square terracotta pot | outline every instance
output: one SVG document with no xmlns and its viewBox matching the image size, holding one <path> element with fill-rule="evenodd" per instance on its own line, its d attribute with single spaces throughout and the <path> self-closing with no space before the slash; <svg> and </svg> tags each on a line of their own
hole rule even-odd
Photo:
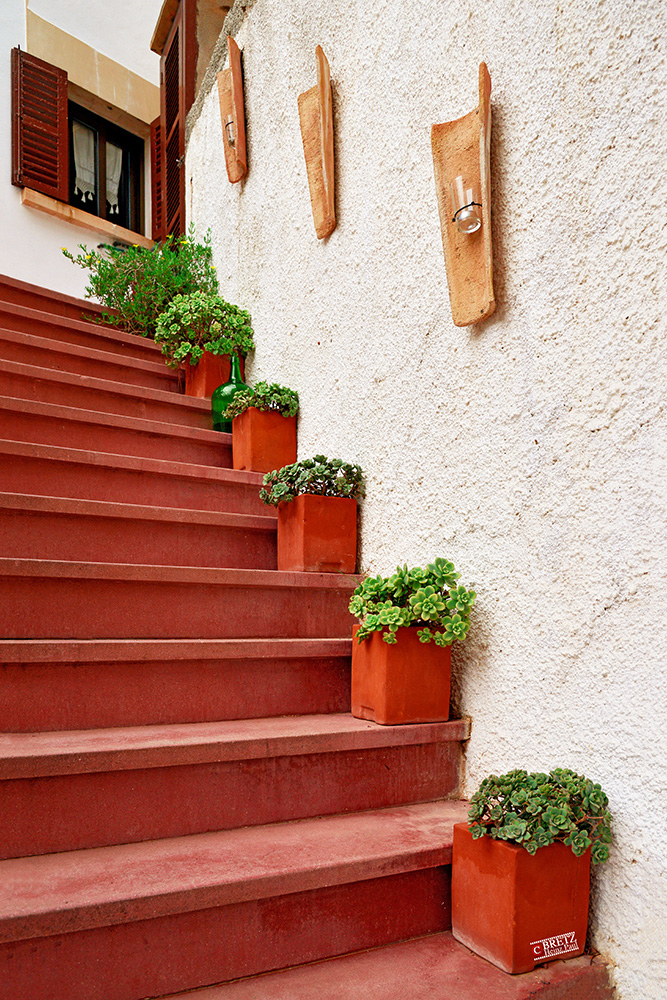
<svg viewBox="0 0 667 1000">
<path fill-rule="evenodd" d="M 200 398 L 210 398 L 214 390 L 220 385 L 229 381 L 230 375 L 230 355 L 216 355 L 205 350 L 197 365 L 192 365 L 188 362 L 184 364 L 185 383 L 184 394 L 190 396 Z M 244 378 L 244 358 L 241 356 L 241 374 Z"/>
<path fill-rule="evenodd" d="M 452 929 L 454 938 L 507 973 L 524 973 L 545 962 L 576 957 L 584 952 L 587 930 L 590 875 L 590 850 L 577 858 L 566 844 L 556 843 L 540 849 L 532 856 L 521 846 L 485 837 L 474 841 L 466 823 L 454 825 L 452 873 Z"/>
<path fill-rule="evenodd" d="M 278 570 L 320 572 L 354 573 L 356 566 L 357 528 L 357 501 L 353 499 L 305 494 L 296 497 L 291 503 L 281 503 L 278 508 L 277 558 Z"/>
<path fill-rule="evenodd" d="M 356 638 L 357 625 L 353 630 L 352 671 L 352 716 L 385 725 L 446 721 L 449 717 L 451 664 L 451 647 L 438 647 L 433 642 L 426 644 L 419 641 L 417 627 L 399 628 L 396 634 L 397 644 L 387 644 L 378 631 L 359 643 Z"/>
<path fill-rule="evenodd" d="M 239 470 L 247 470 L 267 473 L 296 462 L 297 454 L 296 416 L 287 418 L 277 411 L 261 411 L 254 407 L 250 407 L 232 421 L 233 468 Z"/>
</svg>

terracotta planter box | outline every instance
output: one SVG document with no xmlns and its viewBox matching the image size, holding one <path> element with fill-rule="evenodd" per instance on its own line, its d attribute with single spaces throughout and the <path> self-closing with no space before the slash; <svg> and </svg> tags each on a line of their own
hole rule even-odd
<svg viewBox="0 0 667 1000">
<path fill-rule="evenodd" d="M 419 642 L 417 627 L 400 628 L 396 634 L 397 644 L 387 644 L 378 631 L 359 643 L 356 639 L 357 625 L 353 630 L 352 671 L 352 716 L 385 725 L 446 721 L 449 717 L 451 662 L 451 647 L 439 647 L 432 642 L 428 644 Z"/>
<path fill-rule="evenodd" d="M 524 973 L 545 962 L 576 957 L 584 952 L 587 931 L 590 873 L 590 850 L 577 858 L 568 846 L 558 843 L 541 848 L 532 857 L 523 847 L 485 837 L 474 841 L 466 824 L 455 824 L 454 829 L 452 874 L 452 929 L 454 938 L 507 973 Z"/>
<path fill-rule="evenodd" d="M 291 503 L 281 503 L 278 508 L 277 560 L 278 570 L 316 572 L 354 573 L 356 566 L 357 528 L 357 501 L 349 498 L 331 497 L 304 494 L 296 497 Z"/>
<path fill-rule="evenodd" d="M 185 376 L 184 391 L 185 395 L 201 398 L 209 398 L 218 386 L 227 382 L 230 377 L 230 355 L 215 355 L 206 350 L 196 366 L 186 362 L 183 366 Z M 244 378 L 244 359 L 241 357 L 241 373 Z"/>
<path fill-rule="evenodd" d="M 297 452 L 296 416 L 286 418 L 276 411 L 261 411 L 254 407 L 250 407 L 239 416 L 234 418 L 232 426 L 233 469 L 267 473 L 297 462 Z"/>
</svg>

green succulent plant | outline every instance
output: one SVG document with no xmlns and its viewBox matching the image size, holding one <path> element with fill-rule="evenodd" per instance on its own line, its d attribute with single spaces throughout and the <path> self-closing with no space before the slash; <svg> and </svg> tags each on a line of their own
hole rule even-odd
<svg viewBox="0 0 667 1000">
<path fill-rule="evenodd" d="M 548 773 L 528 773 L 524 770 L 515 770 L 501 776 L 492 775 L 484 780 L 472 798 L 469 813 L 469 828 L 474 839 L 486 836 L 522 845 L 530 854 L 535 854 L 539 848 L 558 841 L 570 846 L 575 855 L 580 856 L 590 847 L 593 864 L 607 861 L 611 840 L 611 815 L 607 809 L 608 799 L 600 786 L 568 769 L 556 769 Z"/>
<path fill-rule="evenodd" d="M 297 495 L 306 494 L 352 498 L 357 499 L 364 496 L 363 475 L 360 466 L 343 462 L 341 459 L 329 459 L 322 455 L 317 455 L 312 458 L 302 460 L 266 474 L 263 480 L 264 485 L 260 492 L 260 498 L 266 504 L 276 506 L 282 502 L 292 502 Z"/>
<path fill-rule="evenodd" d="M 391 577 L 369 577 L 355 590 L 349 606 L 350 611 L 361 622 L 356 634 L 359 643 L 376 631 L 381 632 L 384 641 L 395 644 L 398 628 L 419 626 L 418 636 L 420 641 L 426 643 L 433 641 L 440 646 L 446 646 L 465 639 L 469 628 L 469 616 L 477 595 L 456 582 L 460 575 L 455 570 L 453 563 L 438 557 L 425 568 L 398 567 Z"/>
<path fill-rule="evenodd" d="M 276 411 L 281 413 L 285 418 L 295 416 L 298 411 L 299 401 L 297 392 L 293 390 L 275 383 L 269 384 L 263 380 L 237 394 L 227 408 L 227 415 L 229 419 L 239 416 L 249 408 L 253 407 L 261 411 Z"/>
<path fill-rule="evenodd" d="M 254 342 L 249 313 L 227 302 L 219 296 L 198 291 L 187 295 L 176 295 L 159 318 L 155 334 L 155 341 L 160 344 L 168 366 L 175 368 L 182 362 L 187 361 L 196 365 L 206 350 L 217 355 L 245 354 L 254 347 Z"/>
</svg>

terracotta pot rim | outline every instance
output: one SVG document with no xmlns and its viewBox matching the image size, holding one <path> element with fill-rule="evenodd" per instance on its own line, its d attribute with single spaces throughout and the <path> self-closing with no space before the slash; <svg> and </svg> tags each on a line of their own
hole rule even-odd
<svg viewBox="0 0 667 1000">
<path fill-rule="evenodd" d="M 473 839 L 468 822 L 454 823 L 454 827 L 462 828 L 470 834 L 473 845 L 479 844 L 490 843 L 497 845 L 501 848 L 506 848 L 515 852 L 521 852 L 531 858 L 535 857 L 542 852 L 550 848 L 561 847 L 572 853 L 577 860 L 585 859 L 586 855 L 590 853 L 591 849 L 590 847 L 581 855 L 575 855 L 571 850 L 570 846 L 560 841 L 556 841 L 550 844 L 539 847 L 536 855 L 531 855 L 524 846 L 515 842 L 509 841 L 499 838 L 493 838 L 489 836 Z"/>
</svg>

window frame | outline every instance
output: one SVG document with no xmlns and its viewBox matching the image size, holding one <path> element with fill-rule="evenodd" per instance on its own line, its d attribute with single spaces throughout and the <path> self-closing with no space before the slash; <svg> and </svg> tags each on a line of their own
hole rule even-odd
<svg viewBox="0 0 667 1000">
<path fill-rule="evenodd" d="M 69 174 L 68 203 L 96 217 L 143 235 L 144 231 L 143 218 L 144 157 L 145 143 L 142 138 L 126 130 L 69 97 L 68 104 L 68 140 Z M 74 120 L 95 131 L 97 136 L 96 141 L 97 192 L 95 211 L 76 200 L 73 191 L 75 177 L 72 124 Z M 116 219 L 108 213 L 106 205 L 106 142 L 114 144 L 127 153 L 128 173 L 128 220 Z"/>
</svg>

